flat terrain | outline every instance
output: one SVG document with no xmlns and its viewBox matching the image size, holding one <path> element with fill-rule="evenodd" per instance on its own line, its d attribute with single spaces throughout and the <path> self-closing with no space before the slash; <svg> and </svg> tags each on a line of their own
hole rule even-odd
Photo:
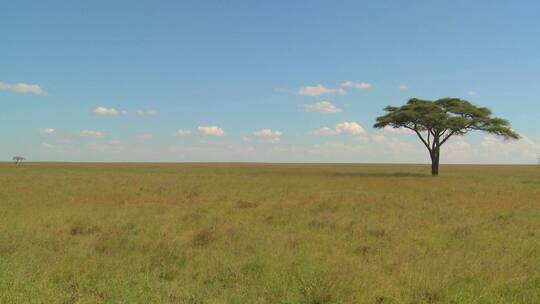
<svg viewBox="0 0 540 304">
<path fill-rule="evenodd" d="M 540 303 L 540 166 L 442 166 L 440 178 L 431 178 L 428 166 L 400 165 L 299 165 L 209 164 L 25 164 L 19 167 L 5 163 L 0 165 L 0 303 Z"/>
</svg>

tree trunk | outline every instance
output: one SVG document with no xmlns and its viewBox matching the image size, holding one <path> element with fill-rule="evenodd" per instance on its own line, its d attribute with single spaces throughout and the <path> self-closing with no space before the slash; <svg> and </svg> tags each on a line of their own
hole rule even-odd
<svg viewBox="0 0 540 304">
<path fill-rule="evenodd" d="M 432 167 L 432 176 L 438 176 L 439 174 L 439 164 L 440 152 L 438 148 L 431 153 Z"/>
</svg>

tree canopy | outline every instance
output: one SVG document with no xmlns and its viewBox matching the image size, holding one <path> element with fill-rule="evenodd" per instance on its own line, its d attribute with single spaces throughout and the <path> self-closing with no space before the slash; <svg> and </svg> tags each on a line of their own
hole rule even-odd
<svg viewBox="0 0 540 304">
<path fill-rule="evenodd" d="M 479 107 L 466 100 L 455 98 L 444 98 L 433 101 L 412 98 L 404 105 L 399 107 L 393 106 L 389 106 L 384 109 L 388 113 L 377 118 L 374 128 L 382 128 L 386 127 L 410 129 L 416 133 L 419 138 L 429 151 L 432 159 L 432 173 L 437 176 L 438 170 L 440 151 L 440 147 L 450 139 L 453 135 L 464 135 L 472 131 L 482 131 L 502 137 L 506 139 L 518 139 L 520 135 L 511 129 L 508 121 L 504 119 L 491 117 L 492 113 L 490 109 L 483 107 Z"/>
</svg>

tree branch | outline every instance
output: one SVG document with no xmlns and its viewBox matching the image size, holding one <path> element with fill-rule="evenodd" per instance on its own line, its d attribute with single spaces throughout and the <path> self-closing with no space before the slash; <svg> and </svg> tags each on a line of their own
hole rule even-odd
<svg viewBox="0 0 540 304">
<path fill-rule="evenodd" d="M 440 144 L 439 146 L 441 146 L 452 136 L 457 132 L 455 131 L 453 131 L 449 133 L 443 140 Z"/>
<path fill-rule="evenodd" d="M 407 127 L 409 126 L 403 126 L 406 128 L 411 130 L 415 132 L 420 139 L 429 151 L 431 152 L 432 150 L 430 146 L 422 136 L 420 132 L 415 128 Z"/>
<path fill-rule="evenodd" d="M 441 137 L 445 136 L 445 134 L 448 130 L 449 129 L 445 129 L 439 134 Z"/>
</svg>

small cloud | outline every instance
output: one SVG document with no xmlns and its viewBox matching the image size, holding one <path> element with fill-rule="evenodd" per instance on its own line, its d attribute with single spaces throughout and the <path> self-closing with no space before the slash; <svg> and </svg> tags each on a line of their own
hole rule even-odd
<svg viewBox="0 0 540 304">
<path fill-rule="evenodd" d="M 257 137 L 264 138 L 263 142 L 275 143 L 279 143 L 280 141 L 280 136 L 283 134 L 279 131 L 277 131 L 269 129 L 260 129 L 262 130 L 255 131 L 254 134 Z"/>
<path fill-rule="evenodd" d="M 198 131 L 203 134 L 205 135 L 216 136 L 220 136 L 224 135 L 224 131 L 223 129 L 216 126 L 198 126 Z"/>
<path fill-rule="evenodd" d="M 320 129 L 312 132 L 312 134 L 320 136 L 327 136 L 340 135 L 344 134 L 358 136 L 363 135 L 366 133 L 364 128 L 359 124 L 355 122 L 343 122 L 336 125 L 334 129 L 326 127 Z"/>
<path fill-rule="evenodd" d="M 311 132 L 313 135 L 322 136 L 331 136 L 336 135 L 339 133 L 334 129 L 332 129 L 327 127 L 323 127 L 318 130 Z"/>
<path fill-rule="evenodd" d="M 254 134 L 255 136 L 260 137 L 267 137 L 274 138 L 279 137 L 283 134 L 279 131 L 275 131 L 270 129 L 260 129 L 262 130 L 255 131 Z"/>
<path fill-rule="evenodd" d="M 93 111 L 96 115 L 105 116 L 116 116 L 120 114 L 121 112 L 118 110 L 114 108 L 98 107 Z"/>
<path fill-rule="evenodd" d="M 366 89 L 371 89 L 372 87 L 371 83 L 361 82 L 356 83 L 351 81 L 346 81 L 342 83 L 342 87 L 349 88 L 353 88 L 365 90 Z"/>
<path fill-rule="evenodd" d="M 45 134 L 49 134 L 49 135 L 54 133 L 55 131 L 55 129 L 53 128 L 43 128 L 45 129 L 41 129 L 40 132 L 40 133 Z"/>
<path fill-rule="evenodd" d="M 381 142 L 385 141 L 385 136 L 382 134 L 375 134 L 371 136 L 372 141 L 375 142 Z"/>
<path fill-rule="evenodd" d="M 404 128 L 395 128 L 388 126 L 387 126 L 382 129 L 382 131 L 383 133 L 401 135 L 405 135 L 414 134 L 414 131 Z"/>
<path fill-rule="evenodd" d="M 136 113 L 136 115 L 140 117 L 147 116 L 153 116 L 158 114 L 158 111 L 154 110 L 137 110 Z"/>
<path fill-rule="evenodd" d="M 398 88 L 401 90 L 407 90 L 410 88 L 406 85 L 402 84 L 403 85 L 399 85 Z"/>
<path fill-rule="evenodd" d="M 310 112 L 329 113 L 338 113 L 343 111 L 339 108 L 335 106 L 335 105 L 328 101 L 322 101 L 314 104 L 308 104 L 302 105 L 302 110 L 306 112 Z"/>
<path fill-rule="evenodd" d="M 477 92 L 473 91 L 469 91 L 467 94 L 470 96 L 477 96 L 478 95 Z"/>
<path fill-rule="evenodd" d="M 336 127 L 336 131 L 340 134 L 361 135 L 365 134 L 365 130 L 362 126 L 355 122 L 342 122 L 344 123 L 337 124 Z"/>
<path fill-rule="evenodd" d="M 0 82 L 0 91 L 3 90 L 10 91 L 18 93 L 23 93 L 21 94 L 30 93 L 36 95 L 40 95 L 40 96 L 45 94 L 44 90 L 38 85 L 36 84 L 16 83 L 12 84 Z"/>
<path fill-rule="evenodd" d="M 345 90 L 342 88 L 328 88 L 320 84 L 319 85 L 311 86 L 306 86 L 299 89 L 298 92 L 299 95 L 314 96 L 318 96 L 326 94 L 337 94 L 341 95 L 345 94 Z"/>
<path fill-rule="evenodd" d="M 192 131 L 190 130 L 184 130 L 180 129 L 176 131 L 175 135 L 178 136 L 188 136 L 192 135 Z"/>
<path fill-rule="evenodd" d="M 83 136 L 90 137 L 103 137 L 104 135 L 104 133 L 100 131 L 90 130 L 84 130 L 79 133 Z"/>
</svg>

